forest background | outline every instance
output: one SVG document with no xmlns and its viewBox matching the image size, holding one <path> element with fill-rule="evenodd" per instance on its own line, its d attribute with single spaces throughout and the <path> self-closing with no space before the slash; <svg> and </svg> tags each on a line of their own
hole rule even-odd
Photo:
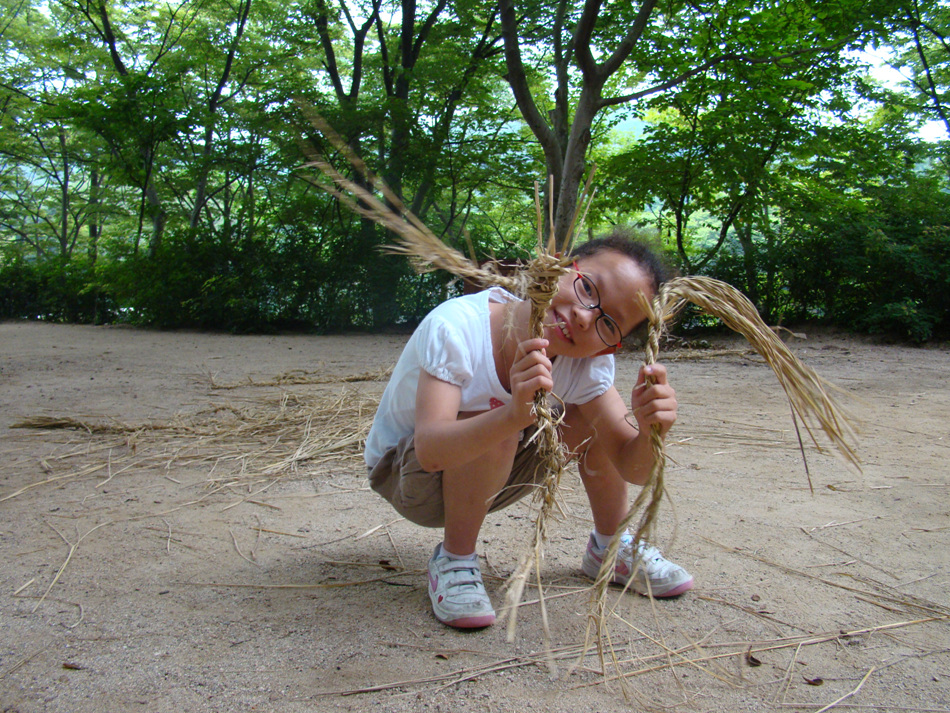
<svg viewBox="0 0 950 713">
<path fill-rule="evenodd" d="M 415 274 L 406 260 L 380 251 L 391 239 L 381 228 L 350 213 L 309 180 L 304 145 L 326 154 L 344 171 L 350 170 L 308 122 L 300 103 L 313 107 L 422 220 L 449 244 L 479 258 L 515 259 L 531 255 L 536 240 L 535 181 L 553 212 L 545 227 L 564 241 L 583 184 L 597 165 L 585 235 L 625 223 L 655 235 L 681 272 L 718 276 L 745 291 L 772 324 L 810 320 L 922 342 L 950 334 L 950 39 L 950 5 L 934 0 L 773 0 L 598 2 L 311 0 L 0 0 L 0 317 L 253 331 L 298 328 L 322 332 L 409 326 L 461 286 L 445 273 Z"/>
</svg>

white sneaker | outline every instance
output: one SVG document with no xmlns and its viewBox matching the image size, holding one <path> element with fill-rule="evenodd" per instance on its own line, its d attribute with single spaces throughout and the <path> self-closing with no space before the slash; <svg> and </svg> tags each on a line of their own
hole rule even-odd
<svg viewBox="0 0 950 713">
<path fill-rule="evenodd" d="M 662 598 L 675 597 L 693 588 L 694 584 L 692 576 L 680 566 L 665 559 L 657 548 L 643 541 L 639 541 L 635 554 L 632 535 L 626 534 L 622 539 L 615 566 L 612 582 L 625 586 L 633 573 L 630 588 L 642 595 Z M 592 534 L 582 562 L 582 571 L 591 579 L 597 578 L 606 549 L 599 549 Z"/>
<path fill-rule="evenodd" d="M 429 594 L 435 616 L 442 623 L 457 628 L 480 628 L 492 625 L 497 618 L 483 584 L 477 557 L 470 560 L 457 560 L 441 555 L 441 543 L 436 549 L 428 564 L 429 586 Z"/>
</svg>

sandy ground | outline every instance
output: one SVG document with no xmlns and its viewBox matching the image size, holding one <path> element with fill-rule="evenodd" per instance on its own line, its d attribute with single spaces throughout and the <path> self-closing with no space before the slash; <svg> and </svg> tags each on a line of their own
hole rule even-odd
<svg viewBox="0 0 950 713">
<path fill-rule="evenodd" d="M 384 384 L 366 377 L 395 362 L 405 336 L 230 336 L 7 322 L 0 332 L 0 711 L 500 711 L 512 708 L 552 711 L 950 711 L 950 472 L 950 362 L 946 347 L 919 349 L 818 333 L 790 344 L 807 363 L 852 394 L 865 427 L 858 447 L 865 466 L 860 474 L 806 443 L 814 493 L 810 490 L 791 419 L 771 370 L 739 341 L 726 340 L 703 352 L 669 350 L 667 360 L 682 409 L 669 443 L 668 488 L 659 530 L 666 553 L 694 573 L 696 589 L 673 602 L 621 595 L 609 627 L 617 663 L 606 666 L 607 685 L 596 653 L 582 658 L 589 593 L 578 569 L 590 524 L 575 473 L 562 487 L 565 515 L 553 524 L 543 572 L 557 678 L 546 661 L 539 605 L 523 607 L 512 643 L 502 625 L 467 634 L 442 627 L 429 612 L 423 568 L 441 533 L 402 522 L 365 484 L 362 464 L 351 442 L 360 422 L 353 414 L 377 397 Z M 490 516 L 482 537 L 489 591 L 501 605 L 501 587 L 528 541 L 533 516 L 527 504 Z M 68 417 L 90 429 L 9 428 L 38 417 Z M 618 360 L 618 386 L 632 387 L 638 356 L 624 353 Z"/>
</svg>

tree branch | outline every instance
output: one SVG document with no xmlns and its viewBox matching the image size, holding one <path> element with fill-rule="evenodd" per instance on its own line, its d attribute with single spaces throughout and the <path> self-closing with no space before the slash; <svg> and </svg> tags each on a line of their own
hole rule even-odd
<svg viewBox="0 0 950 713">
<path fill-rule="evenodd" d="M 757 57 L 735 53 L 726 53 L 711 59 L 671 79 L 638 92 L 617 97 L 601 100 L 600 108 L 619 105 L 646 97 L 673 87 L 724 62 L 731 61 L 739 62 L 751 65 L 762 64 L 770 64 L 805 55 L 829 52 L 839 48 L 848 42 L 856 38 L 857 34 L 852 34 L 839 42 L 829 46 L 802 49 L 780 55 L 769 57 Z"/>
<path fill-rule="evenodd" d="M 550 168 L 561 166 L 563 159 L 559 156 L 556 137 L 535 103 L 529 87 L 523 62 L 517 28 L 517 19 L 512 0 L 499 0 L 499 4 L 507 70 L 506 78 L 510 86 L 522 116 L 541 144 Z"/>
<path fill-rule="evenodd" d="M 157 52 L 145 71 L 145 75 L 150 75 L 165 55 L 172 51 L 179 43 L 182 37 L 190 25 L 192 20 L 185 19 L 184 21 L 178 24 L 179 28 L 177 34 L 174 39 L 170 39 L 172 34 L 172 30 L 176 25 L 176 20 L 179 13 L 190 0 L 183 0 L 178 7 L 171 11 L 168 23 L 163 33 L 162 39 Z M 192 17 L 197 17 L 197 9 Z"/>
<path fill-rule="evenodd" d="M 925 95 L 929 98 L 934 110 L 940 118 L 950 135 L 950 120 L 944 108 L 939 95 L 929 62 L 924 49 L 919 30 L 921 23 L 918 9 L 915 2 L 916 17 L 909 17 L 914 40 L 915 48 L 924 71 L 927 83 L 925 88 L 918 86 Z"/>
<path fill-rule="evenodd" d="M 224 66 L 217 84 L 208 103 L 209 112 L 214 113 L 219 105 L 224 88 L 229 80 L 237 50 L 244 33 L 252 4 L 252 0 L 243 0 L 243 4 L 240 9 L 235 34 L 229 47 Z"/>
<path fill-rule="evenodd" d="M 100 0 L 97 8 L 102 25 L 100 32 L 102 37 L 108 48 L 113 64 L 120 75 L 124 76 L 128 76 L 129 72 L 118 51 L 117 42 L 104 0 Z"/>
<path fill-rule="evenodd" d="M 582 13 L 575 30 L 573 43 L 577 64 L 586 81 L 595 82 L 598 77 L 598 69 L 591 48 L 591 39 L 602 4 L 601 0 L 586 0 Z"/>
<path fill-rule="evenodd" d="M 599 68 L 605 79 L 615 73 L 629 56 L 637 42 L 642 35 L 657 4 L 657 0 L 644 0 L 638 13 L 630 29 L 614 52 Z"/>
</svg>

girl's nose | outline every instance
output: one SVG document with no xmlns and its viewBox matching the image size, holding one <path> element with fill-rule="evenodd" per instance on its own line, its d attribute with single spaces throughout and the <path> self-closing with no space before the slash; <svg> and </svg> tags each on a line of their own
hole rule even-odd
<svg viewBox="0 0 950 713">
<path fill-rule="evenodd" d="M 590 309 L 580 304 L 574 305 L 574 320 L 576 325 L 580 328 L 586 331 L 592 327 L 597 317 L 597 313 L 596 309 Z"/>
</svg>

